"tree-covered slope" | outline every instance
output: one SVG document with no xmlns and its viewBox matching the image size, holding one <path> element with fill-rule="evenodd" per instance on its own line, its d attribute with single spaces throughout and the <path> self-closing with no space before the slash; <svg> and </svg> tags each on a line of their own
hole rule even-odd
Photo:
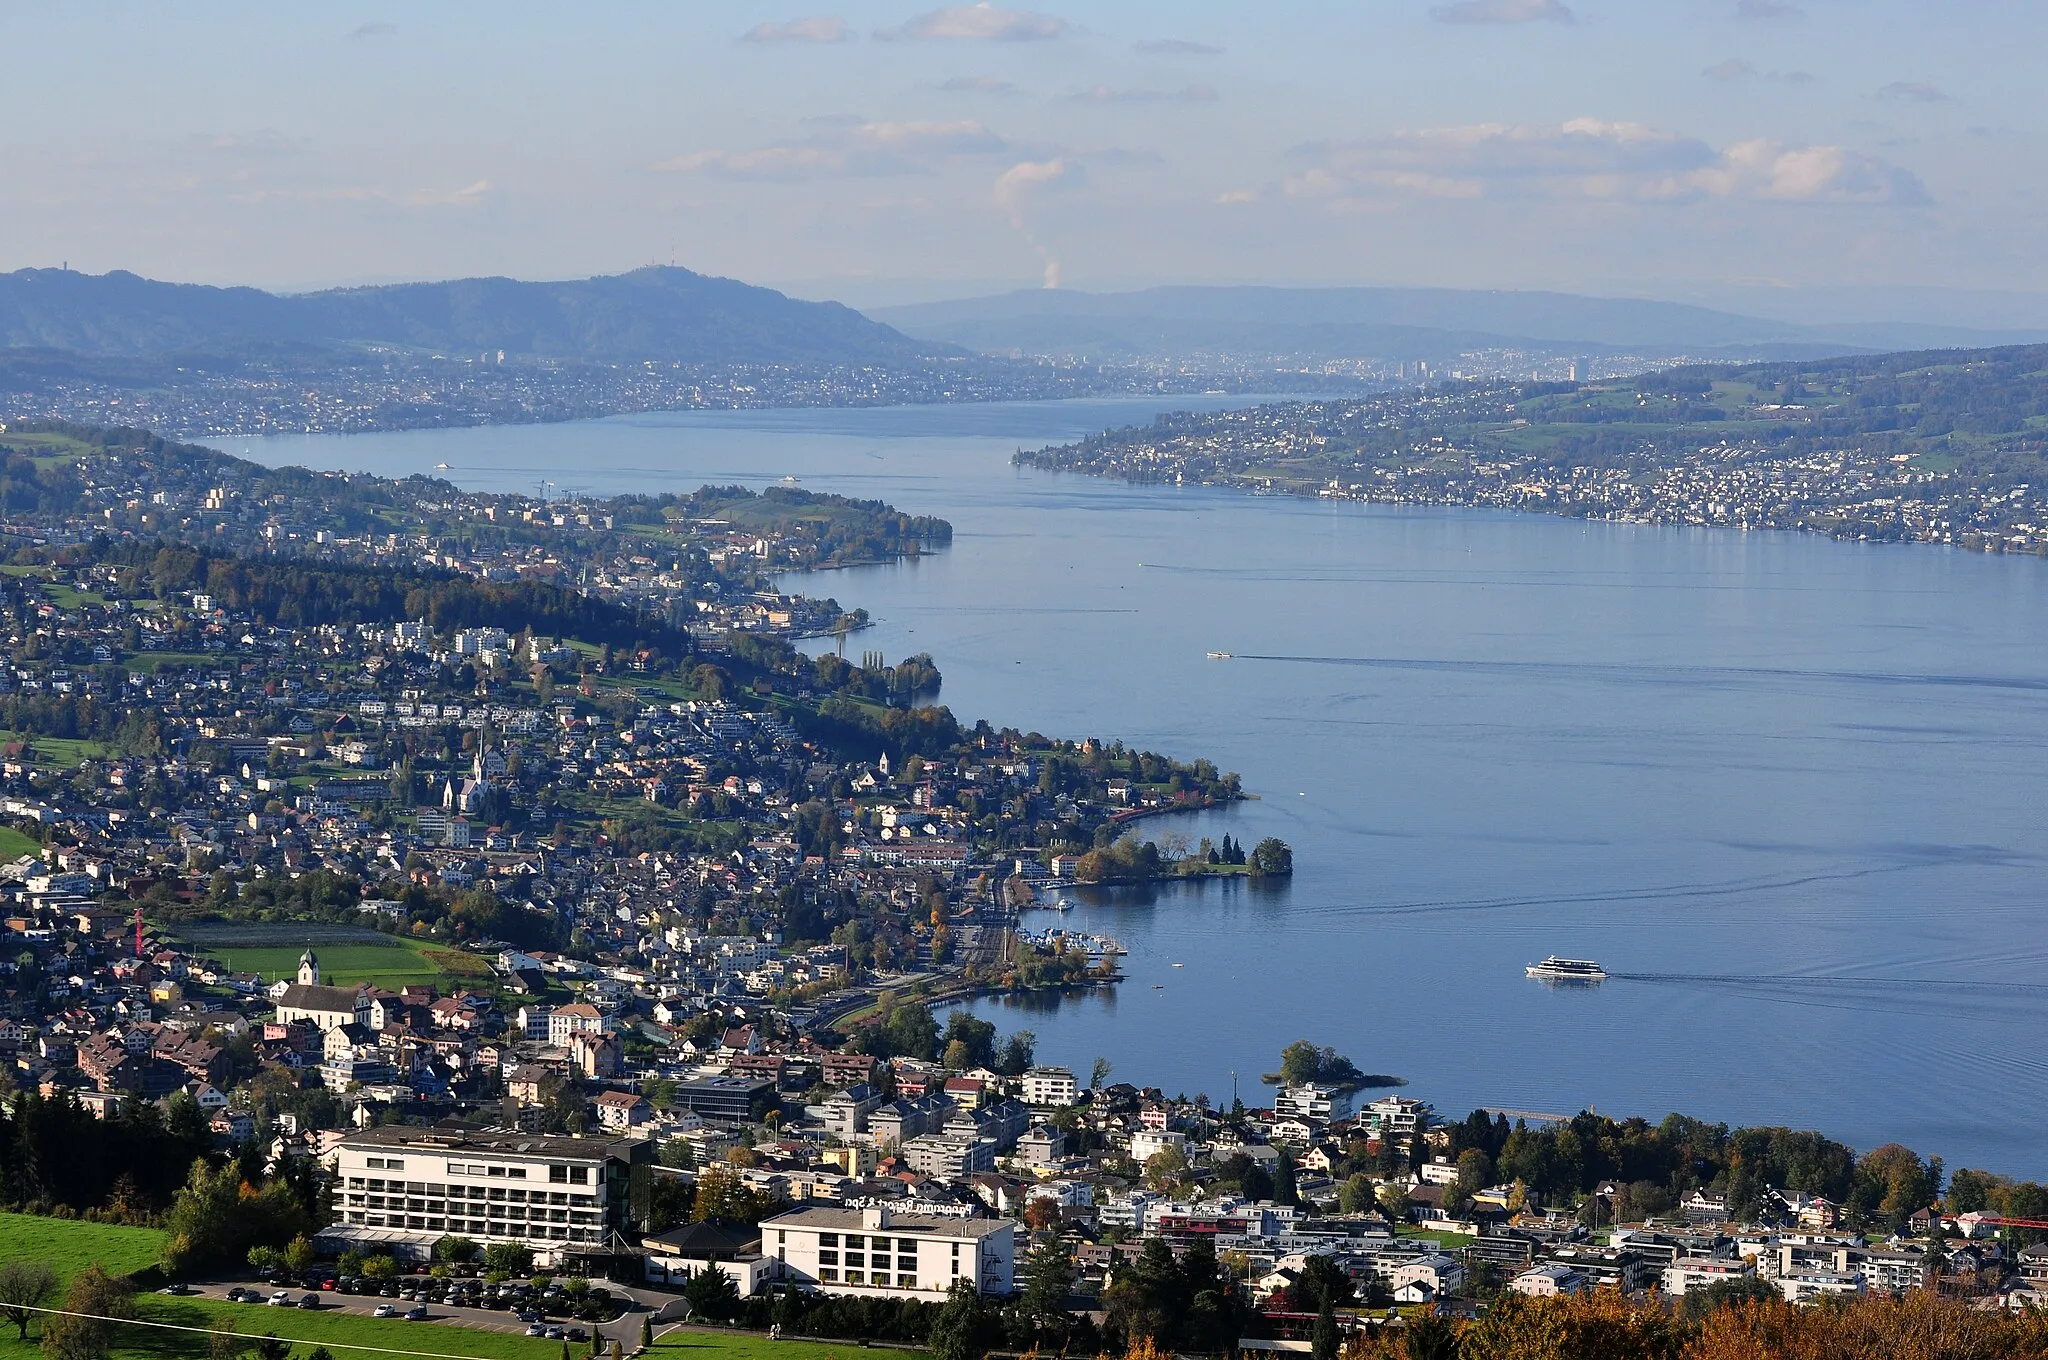
<svg viewBox="0 0 2048 1360">
<path fill-rule="evenodd" d="M 488 278 L 332 290 L 300 295 L 154 281 L 121 271 L 98 275 L 42 269 L 0 274 L 0 346 L 105 356 L 189 353 L 233 355 L 285 347 L 320 349 L 392 346 L 410 350 L 615 362 L 867 364 L 897 362 L 932 355 L 941 347 L 915 341 L 840 304 L 800 301 L 768 289 L 676 268 L 650 267 L 615 276 L 551 283 Z"/>
</svg>

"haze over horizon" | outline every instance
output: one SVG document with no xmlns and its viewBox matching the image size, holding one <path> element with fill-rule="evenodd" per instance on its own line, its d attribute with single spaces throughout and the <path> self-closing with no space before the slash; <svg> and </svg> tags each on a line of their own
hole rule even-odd
<svg viewBox="0 0 2048 1360">
<path fill-rule="evenodd" d="M 53 266 L 277 289 L 485 274 L 566 279 L 661 262 L 869 306 L 1057 283 L 1091 290 L 1168 283 L 1362 284 L 1552 290 L 1670 298 L 1791 319 L 1907 318 L 1986 326 L 2048 325 L 2043 115 L 2030 96 L 2031 56 L 2048 44 L 2048 11 L 2007 0 L 1940 6 L 1904 0 L 1684 0 L 1653 7 L 1586 0 L 1381 0 L 1260 10 L 1210 4 L 921 7 L 916 0 L 805 11 L 786 6 L 621 7 L 595 17 L 529 6 L 408 13 L 358 4 L 131 11 L 92 5 L 10 13 L 0 25 L 13 50 L 42 54 L 17 66 L 2 204 L 11 222 L 0 267 Z"/>
</svg>

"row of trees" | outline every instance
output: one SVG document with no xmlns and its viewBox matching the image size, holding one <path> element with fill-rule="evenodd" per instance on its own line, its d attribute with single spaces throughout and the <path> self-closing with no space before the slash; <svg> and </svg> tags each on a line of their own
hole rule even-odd
<svg viewBox="0 0 2048 1360">
<path fill-rule="evenodd" d="M 1768 1219 L 1772 1191 L 1819 1195 L 1838 1203 L 1853 1226 L 1897 1229 L 1914 1211 L 1943 1201 L 1944 1171 L 1940 1157 L 1924 1158 L 1900 1144 L 1886 1144 L 1864 1154 L 1816 1132 L 1777 1127 L 1735 1128 L 1675 1114 L 1654 1125 L 1640 1118 L 1618 1120 L 1588 1112 L 1559 1124 L 1533 1128 L 1481 1110 L 1450 1127 L 1452 1156 L 1474 1150 L 1484 1153 L 1499 1181 L 1520 1183 L 1549 1203 L 1569 1202 L 1610 1181 L 1619 1187 L 1616 1218 L 1660 1212 L 1697 1188 L 1724 1196 L 1737 1219 Z M 1949 1211 L 1991 1208 L 2017 1218 L 2048 1213 L 2048 1188 L 1963 1169 L 1947 1187 Z"/>
<path fill-rule="evenodd" d="M 888 1003 L 874 1020 L 859 1027 L 850 1039 L 850 1049 L 880 1057 L 905 1057 L 942 1061 L 947 1068 L 958 1071 L 982 1066 L 1006 1075 L 1020 1075 L 1035 1062 L 1035 1036 L 1029 1031 L 1018 1031 L 1003 1040 L 994 1024 L 958 1009 L 950 1014 L 943 1032 L 927 1004 L 915 1001 Z"/>
<path fill-rule="evenodd" d="M 1877 1293 L 1805 1308 L 1774 1298 L 1748 1298 L 1701 1310 L 1695 1316 L 1667 1311 L 1659 1300 L 1640 1304 L 1612 1291 L 1542 1299 L 1505 1293 L 1475 1322 L 1429 1319 L 1398 1328 L 1365 1327 L 1344 1347 L 1344 1360 L 2009 1360 L 2048 1354 L 2048 1313 L 2033 1309 L 2017 1314 L 1975 1308 L 1970 1301 L 1921 1290 L 1895 1297 Z"/>
<path fill-rule="evenodd" d="M 34 1212 L 88 1215 L 120 1222 L 148 1223 L 169 1206 L 190 1167 L 213 1149 L 207 1118 L 188 1094 L 175 1094 L 164 1108 L 146 1100 L 124 1100 L 117 1114 L 101 1120 L 66 1092 L 47 1097 L 27 1090 L 14 1096 L 10 1117 L 0 1119 L 0 1204 Z"/>
<path fill-rule="evenodd" d="M 486 582 L 447 571 L 237 557 L 180 543 L 94 543 L 94 560 L 125 568 L 118 580 L 122 591 L 170 600 L 192 592 L 210 594 L 219 608 L 250 612 L 265 623 L 286 627 L 391 623 L 422 618 L 437 632 L 486 626 L 633 649 L 651 646 L 670 656 L 687 656 L 692 649 L 688 633 L 640 611 L 566 587 L 531 581 Z"/>
<path fill-rule="evenodd" d="M 1293 871 L 1293 854 L 1287 843 L 1273 836 L 1261 840 L 1248 854 L 1226 835 L 1224 849 L 1208 848 L 1186 858 L 1176 858 L 1173 845 L 1162 851 L 1161 845 L 1129 832 L 1081 855 L 1075 871 L 1078 880 L 1085 883 L 1148 883 L 1177 873 L 1198 872 L 1202 866 L 1245 865 L 1253 876 L 1289 876 Z"/>
</svg>

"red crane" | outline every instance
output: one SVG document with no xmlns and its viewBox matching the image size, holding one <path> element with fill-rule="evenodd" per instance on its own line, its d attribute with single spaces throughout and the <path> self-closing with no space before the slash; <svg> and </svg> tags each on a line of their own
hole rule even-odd
<svg viewBox="0 0 2048 1360">
<path fill-rule="evenodd" d="M 137 906 L 134 912 L 133 920 L 135 935 L 134 953 L 138 959 L 143 957 L 143 916 L 141 908 Z"/>
</svg>

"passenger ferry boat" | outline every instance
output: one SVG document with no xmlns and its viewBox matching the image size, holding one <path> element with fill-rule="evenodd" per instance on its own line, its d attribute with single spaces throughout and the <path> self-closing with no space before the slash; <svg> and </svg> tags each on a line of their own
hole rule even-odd
<svg viewBox="0 0 2048 1360">
<path fill-rule="evenodd" d="M 1598 963 L 1590 960 L 1572 959 L 1552 955 L 1537 963 L 1528 965 L 1525 970 L 1527 976 L 1552 981 L 1598 982 L 1609 976 Z"/>
</svg>

